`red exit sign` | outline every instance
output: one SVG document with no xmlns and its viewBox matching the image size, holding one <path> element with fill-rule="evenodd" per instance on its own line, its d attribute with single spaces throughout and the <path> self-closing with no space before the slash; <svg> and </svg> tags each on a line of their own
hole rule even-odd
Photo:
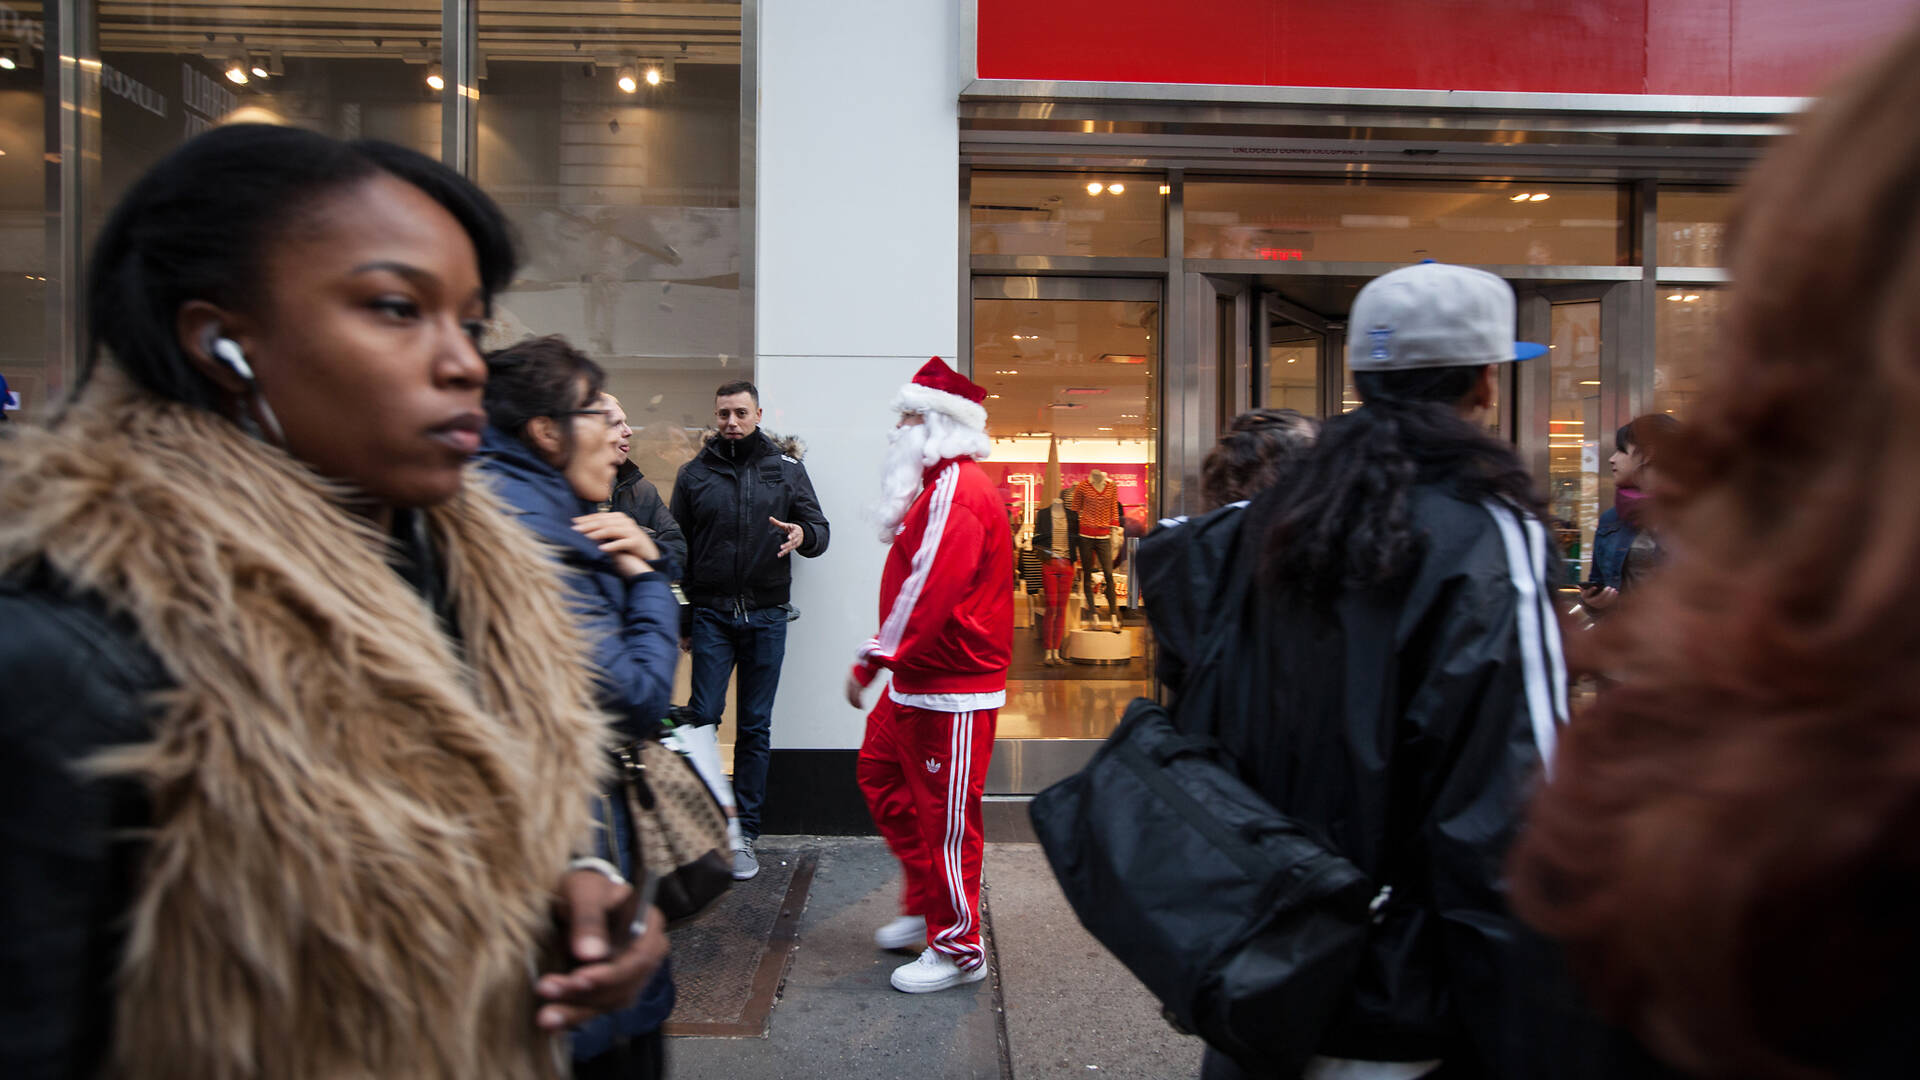
<svg viewBox="0 0 1920 1080">
<path fill-rule="evenodd" d="M 1304 249 L 1264 247 L 1258 250 L 1259 258 L 1264 260 L 1283 261 L 1304 261 Z"/>
</svg>

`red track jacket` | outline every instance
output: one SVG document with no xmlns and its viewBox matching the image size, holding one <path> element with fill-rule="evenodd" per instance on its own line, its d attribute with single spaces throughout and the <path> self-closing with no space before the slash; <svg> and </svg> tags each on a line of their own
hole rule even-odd
<svg viewBox="0 0 1920 1080">
<path fill-rule="evenodd" d="M 905 695 L 1003 692 L 1011 656 L 1014 587 L 1012 542 L 1004 505 L 993 483 L 971 457 L 944 460 L 926 471 L 922 492 L 905 515 L 885 563 L 880 592 L 880 632 L 861 646 L 853 675 L 865 686 L 883 667 L 894 671 L 893 689 Z"/>
</svg>

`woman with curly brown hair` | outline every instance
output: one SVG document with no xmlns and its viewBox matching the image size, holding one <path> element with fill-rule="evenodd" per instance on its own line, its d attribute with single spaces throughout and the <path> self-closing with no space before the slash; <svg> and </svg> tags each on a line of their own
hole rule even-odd
<svg viewBox="0 0 1920 1080">
<path fill-rule="evenodd" d="M 1523 915 L 1566 944 L 1596 1000 L 1668 1060 L 1703 1077 L 1910 1077 L 1920 1056 L 1911 973 L 1920 953 L 1920 664 L 1920 502 L 1907 485 L 1920 463 L 1920 113 L 1920 31 L 1808 115 L 1801 133 L 1757 169 L 1745 194 L 1724 363 L 1716 386 L 1663 465 L 1666 565 L 1655 587 L 1598 633 L 1617 684 L 1571 726 L 1512 863 L 1514 896 Z"/>
</svg>

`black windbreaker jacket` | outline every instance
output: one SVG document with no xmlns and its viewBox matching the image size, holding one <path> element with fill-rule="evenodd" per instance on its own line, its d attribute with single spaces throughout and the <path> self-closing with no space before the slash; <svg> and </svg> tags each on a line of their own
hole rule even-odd
<svg viewBox="0 0 1920 1080">
<path fill-rule="evenodd" d="M 769 517 L 800 525 L 806 537 L 793 554 L 815 558 L 827 550 L 830 531 L 794 441 L 777 444 L 761 429 L 735 447 L 726 447 L 719 436 L 710 437 L 700 453 L 680 469 L 671 498 L 671 513 L 684 532 L 689 550 L 681 587 L 691 605 L 730 611 L 743 604 L 748 610 L 782 605 L 789 601 L 792 561 L 776 554 L 786 535 L 770 523 Z"/>
<path fill-rule="evenodd" d="M 622 462 L 618 468 L 614 487 L 608 505 L 613 510 L 626 513 L 650 532 L 661 550 L 671 563 L 670 568 L 662 568 L 672 580 L 678 581 L 687 561 L 687 544 L 682 531 L 652 482 L 647 480 L 639 468 L 630 462 Z"/>
<path fill-rule="evenodd" d="M 1412 519 L 1427 541 L 1411 572 L 1391 587 L 1344 593 L 1325 611 L 1252 584 L 1221 597 L 1227 569 L 1259 546 L 1242 531 L 1263 509 L 1228 507 L 1188 522 L 1166 522 L 1139 547 L 1138 572 L 1160 655 L 1159 673 L 1178 696 L 1209 628 L 1226 618 L 1235 624 L 1222 655 L 1218 719 L 1179 717 L 1181 724 L 1220 737 L 1248 779 L 1278 810 L 1300 821 L 1391 893 L 1351 998 L 1324 1034 L 1319 1054 L 1360 1060 L 1448 1060 L 1450 1075 L 1523 1078 L 1665 1076 L 1631 1044 L 1601 1025 L 1582 1005 L 1553 948 L 1518 922 L 1503 899 L 1503 862 L 1542 762 L 1566 718 L 1565 677 L 1547 578 L 1560 566 L 1538 521 L 1510 509 L 1470 502 L 1424 485 L 1411 494 Z"/>
</svg>

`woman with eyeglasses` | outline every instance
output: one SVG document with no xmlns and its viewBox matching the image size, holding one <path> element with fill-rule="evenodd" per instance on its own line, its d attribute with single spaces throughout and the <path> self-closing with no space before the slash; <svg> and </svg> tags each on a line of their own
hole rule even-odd
<svg viewBox="0 0 1920 1080">
<path fill-rule="evenodd" d="M 489 355 L 484 404 L 488 420 L 480 452 L 481 467 L 521 524 L 539 538 L 563 569 L 567 604 L 596 661 L 600 706 L 612 715 L 622 742 L 655 734 L 669 707 L 678 655 L 678 612 L 655 541 L 627 513 L 594 510 L 611 496 L 625 434 L 624 419 L 604 393 L 604 370 L 558 336 L 531 339 Z M 586 1025 L 574 1035 L 575 1077 L 616 1077 L 639 1080 L 664 1074 L 661 1027 L 675 1000 L 670 974 L 665 966 L 631 1007 Z M 603 825 L 599 855 L 631 876 L 630 822 L 618 800 L 602 800 L 597 808 Z"/>
</svg>

